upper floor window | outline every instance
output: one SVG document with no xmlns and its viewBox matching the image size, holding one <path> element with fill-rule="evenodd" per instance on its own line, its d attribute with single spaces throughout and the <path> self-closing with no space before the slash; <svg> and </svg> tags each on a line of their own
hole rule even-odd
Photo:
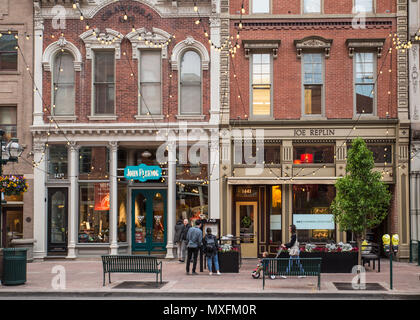
<svg viewBox="0 0 420 320">
<path fill-rule="evenodd" d="M 354 0 L 354 13 L 362 13 L 360 12 L 368 13 L 372 13 L 373 11 L 373 0 Z"/>
<path fill-rule="evenodd" d="M 303 13 L 321 13 L 321 1 L 323 0 L 303 0 Z"/>
<path fill-rule="evenodd" d="M 54 61 L 53 84 L 53 106 L 55 106 L 53 109 L 53 115 L 74 115 L 75 95 L 75 80 L 74 61 L 73 57 L 70 53 L 66 52 L 61 52 L 56 55 Z"/>
<path fill-rule="evenodd" d="M 253 54 L 251 62 L 252 64 L 252 112 L 252 116 L 271 116 L 271 90 L 272 86 L 271 75 L 271 54 Z"/>
<path fill-rule="evenodd" d="M 94 115 L 107 115 L 114 114 L 115 94 L 115 82 L 114 59 L 114 51 L 96 51 L 94 57 L 94 97 L 93 95 L 94 103 Z"/>
<path fill-rule="evenodd" d="M 303 56 L 303 72 L 304 106 L 304 111 L 305 115 L 322 115 L 323 95 L 323 59 L 322 54 L 318 53 L 304 53 Z"/>
<path fill-rule="evenodd" d="M 16 34 L 3 34 L 0 38 L 0 71 L 17 71 L 17 62 L 18 58 L 17 49 L 17 43 Z"/>
<path fill-rule="evenodd" d="M 140 115 L 159 115 L 162 113 L 161 108 L 161 51 L 150 51 L 144 50 L 140 52 L 140 94 L 141 92 L 140 101 Z"/>
<path fill-rule="evenodd" d="M 88 147 L 82 146 L 79 151 L 79 180 L 107 180 L 109 171 L 109 151 L 107 147 Z"/>
<path fill-rule="evenodd" d="M 4 132 L 4 138 L 5 140 L 9 140 L 12 138 L 17 136 L 17 113 L 16 106 L 0 106 L 0 127 Z"/>
<path fill-rule="evenodd" d="M 203 112 L 201 110 L 202 98 L 202 85 L 201 62 L 200 55 L 196 51 L 190 50 L 184 53 L 181 59 L 180 82 L 180 115 L 199 115 Z"/>
<path fill-rule="evenodd" d="M 355 96 L 356 114 L 373 114 L 375 110 L 374 104 L 375 82 L 375 57 L 373 52 L 357 52 L 354 54 L 355 58 L 354 60 L 355 66 Z"/>
<path fill-rule="evenodd" d="M 252 0 L 252 13 L 270 13 L 270 0 Z"/>
</svg>

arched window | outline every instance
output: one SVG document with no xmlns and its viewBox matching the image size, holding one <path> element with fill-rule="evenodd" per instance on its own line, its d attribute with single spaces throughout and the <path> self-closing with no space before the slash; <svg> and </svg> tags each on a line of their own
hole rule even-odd
<svg viewBox="0 0 420 320">
<path fill-rule="evenodd" d="M 202 113 L 201 109 L 202 99 L 202 90 L 201 57 L 196 51 L 190 50 L 182 54 L 180 73 L 180 115 L 198 115 Z"/>
<path fill-rule="evenodd" d="M 74 60 L 73 55 L 65 51 L 63 52 L 59 52 L 55 57 L 54 61 L 53 84 L 52 104 L 53 108 L 52 113 L 55 115 L 74 115 L 75 95 L 75 81 Z"/>
</svg>

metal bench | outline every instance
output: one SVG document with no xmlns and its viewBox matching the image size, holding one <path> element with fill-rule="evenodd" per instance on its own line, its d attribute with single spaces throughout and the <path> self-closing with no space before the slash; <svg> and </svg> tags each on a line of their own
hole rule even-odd
<svg viewBox="0 0 420 320">
<path fill-rule="evenodd" d="M 320 290 L 321 278 L 321 266 L 322 258 L 262 258 L 263 272 L 263 290 L 265 286 L 265 277 L 280 276 L 318 276 L 318 290 Z"/>
<path fill-rule="evenodd" d="M 362 247 L 362 255 L 361 255 L 363 267 L 367 262 L 370 267 L 370 261 L 373 261 L 373 268 L 375 271 L 375 261 L 378 261 L 378 272 L 380 272 L 380 248 L 378 244 L 373 243 L 369 244 L 360 246 Z"/>
<path fill-rule="evenodd" d="M 160 273 L 160 283 L 162 283 L 162 262 L 159 262 L 156 257 L 135 255 L 125 255 L 121 256 L 111 255 L 105 255 L 101 256 L 103 265 L 103 287 L 105 284 L 105 274 L 108 273 L 109 277 L 109 283 L 111 283 L 110 273 L 156 273 L 156 283 L 158 283 L 158 277 Z"/>
</svg>

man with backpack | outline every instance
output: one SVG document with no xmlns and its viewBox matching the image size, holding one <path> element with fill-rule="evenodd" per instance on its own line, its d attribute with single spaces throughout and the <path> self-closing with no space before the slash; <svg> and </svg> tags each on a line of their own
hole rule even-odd
<svg viewBox="0 0 420 320">
<path fill-rule="evenodd" d="M 193 258 L 192 276 L 193 275 L 197 275 L 196 271 L 197 259 L 199 250 L 202 245 L 203 236 L 202 232 L 200 228 L 201 222 L 200 220 L 196 220 L 195 225 L 195 227 L 192 227 L 188 230 L 186 238 L 187 242 L 187 250 L 188 250 L 186 266 L 186 273 L 189 274 L 189 273 L 191 258 Z"/>
<path fill-rule="evenodd" d="M 213 266 L 212 261 L 214 258 L 214 264 L 217 275 L 221 275 L 220 270 L 219 272 L 218 254 L 219 244 L 218 246 L 218 241 L 215 235 L 212 235 L 212 231 L 211 228 L 207 228 L 206 231 L 206 236 L 205 236 L 203 241 L 204 251 L 206 255 L 207 259 L 207 263 L 209 272 L 209 275 L 212 275 L 212 268 Z"/>
</svg>

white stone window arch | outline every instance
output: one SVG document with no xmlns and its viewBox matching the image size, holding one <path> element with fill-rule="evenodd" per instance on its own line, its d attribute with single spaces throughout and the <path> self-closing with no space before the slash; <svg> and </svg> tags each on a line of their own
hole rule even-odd
<svg viewBox="0 0 420 320">
<path fill-rule="evenodd" d="M 191 36 L 188 36 L 185 40 L 180 42 L 174 47 L 171 58 L 171 64 L 172 70 L 177 71 L 180 66 L 181 59 L 185 51 L 191 50 L 195 50 L 201 57 L 201 66 L 202 70 L 209 70 L 210 59 L 209 54 L 205 46 L 200 42 L 196 40 Z"/>
<path fill-rule="evenodd" d="M 42 63 L 44 70 L 50 72 L 52 71 L 51 67 L 53 64 L 53 60 L 58 52 L 67 51 L 73 55 L 74 59 L 74 71 L 81 71 L 82 61 L 82 56 L 78 48 L 72 43 L 68 41 L 62 36 L 58 41 L 51 43 L 45 50 L 43 54 Z"/>
</svg>

